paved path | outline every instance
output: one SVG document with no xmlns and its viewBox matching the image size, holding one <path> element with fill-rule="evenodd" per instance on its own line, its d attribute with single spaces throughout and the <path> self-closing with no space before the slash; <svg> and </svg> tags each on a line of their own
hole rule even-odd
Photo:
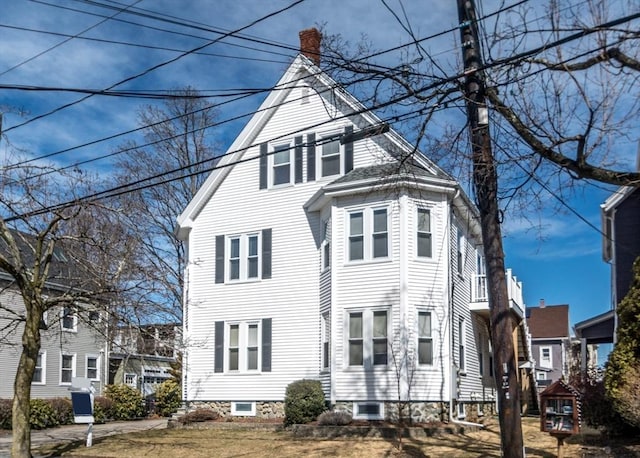
<svg viewBox="0 0 640 458">
<path fill-rule="evenodd" d="M 79 441 L 86 442 L 87 430 L 87 425 L 80 424 L 64 426 L 42 430 L 32 430 L 32 447 L 36 448 L 45 444 L 68 443 Z M 167 426 L 167 419 L 153 419 L 149 420 L 145 420 L 121 422 L 111 422 L 104 424 L 93 425 L 93 440 L 106 436 L 131 432 L 155 429 L 165 429 Z M 12 434 L 0 434 L 0 458 L 10 457 L 11 444 Z"/>
</svg>

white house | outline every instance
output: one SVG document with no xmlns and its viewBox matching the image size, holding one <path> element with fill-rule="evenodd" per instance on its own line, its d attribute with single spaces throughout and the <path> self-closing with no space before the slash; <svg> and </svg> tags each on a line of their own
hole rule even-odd
<svg viewBox="0 0 640 458">
<path fill-rule="evenodd" d="M 188 265 L 185 272 L 183 384 L 185 401 L 190 404 L 206 404 L 228 415 L 282 416 L 286 385 L 302 378 L 320 379 L 330 405 L 352 412 L 355 418 L 382 418 L 392 416 L 399 400 L 411 400 L 414 419 L 472 418 L 495 400 L 482 247 L 476 210 L 457 182 L 393 131 L 386 131 L 381 121 L 321 70 L 313 60 L 302 54 L 295 59 L 179 218 L 177 232 L 188 248 Z M 514 320 L 521 322 L 524 309 L 520 284 L 509 274 Z"/>
</svg>

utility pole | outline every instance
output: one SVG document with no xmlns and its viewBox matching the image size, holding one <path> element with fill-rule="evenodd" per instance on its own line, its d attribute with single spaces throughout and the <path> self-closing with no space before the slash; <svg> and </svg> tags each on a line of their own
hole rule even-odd
<svg viewBox="0 0 640 458">
<path fill-rule="evenodd" d="M 472 147 L 473 175 L 476 202 L 479 209 L 484 251 L 487 266 L 488 291 L 490 315 L 490 330 L 494 351 L 494 370 L 499 412 L 502 455 L 509 458 L 523 457 L 524 453 L 520 409 L 520 391 L 517 378 L 517 359 L 515 355 L 513 339 L 513 321 L 511 316 L 505 272 L 504 255 L 501 234 L 497 193 L 498 183 L 495 159 L 492 152 L 488 123 L 482 59 L 478 38 L 474 0 L 457 0 L 465 77 L 464 88 Z"/>
</svg>

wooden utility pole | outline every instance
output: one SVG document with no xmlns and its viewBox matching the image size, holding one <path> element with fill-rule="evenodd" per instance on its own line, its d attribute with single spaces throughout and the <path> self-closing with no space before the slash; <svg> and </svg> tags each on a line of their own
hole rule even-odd
<svg viewBox="0 0 640 458">
<path fill-rule="evenodd" d="M 457 0 L 465 76 L 465 94 L 472 147 L 473 175 L 476 202 L 479 209 L 484 251 L 486 261 L 490 319 L 490 329 L 494 352 L 494 370 L 498 401 L 502 453 L 504 457 L 515 458 L 524 456 L 520 409 L 520 392 L 517 376 L 517 359 L 515 355 L 513 340 L 513 321 L 511 317 L 506 279 L 497 194 L 498 186 L 496 164 L 492 151 L 488 123 L 482 59 L 478 38 L 474 0 Z"/>
</svg>

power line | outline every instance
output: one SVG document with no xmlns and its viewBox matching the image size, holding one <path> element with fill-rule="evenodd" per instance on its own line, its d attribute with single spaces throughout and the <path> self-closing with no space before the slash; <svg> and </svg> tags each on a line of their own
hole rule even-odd
<svg viewBox="0 0 640 458">
<path fill-rule="evenodd" d="M 261 17 L 235 30 L 222 35 L 219 37 L 206 43 L 183 53 L 173 58 L 155 65 L 139 73 L 124 79 L 106 88 L 108 90 L 146 75 L 160 68 L 175 62 L 184 57 L 193 53 L 201 50 L 221 40 L 241 31 L 251 27 L 261 22 L 284 12 L 292 8 L 306 0 L 294 0 L 291 4 Z M 32 122 L 82 102 L 94 96 L 90 94 L 73 102 L 68 103 L 46 113 L 37 116 L 17 125 L 15 125 L 5 130 L 7 132 L 24 126 Z"/>
</svg>

